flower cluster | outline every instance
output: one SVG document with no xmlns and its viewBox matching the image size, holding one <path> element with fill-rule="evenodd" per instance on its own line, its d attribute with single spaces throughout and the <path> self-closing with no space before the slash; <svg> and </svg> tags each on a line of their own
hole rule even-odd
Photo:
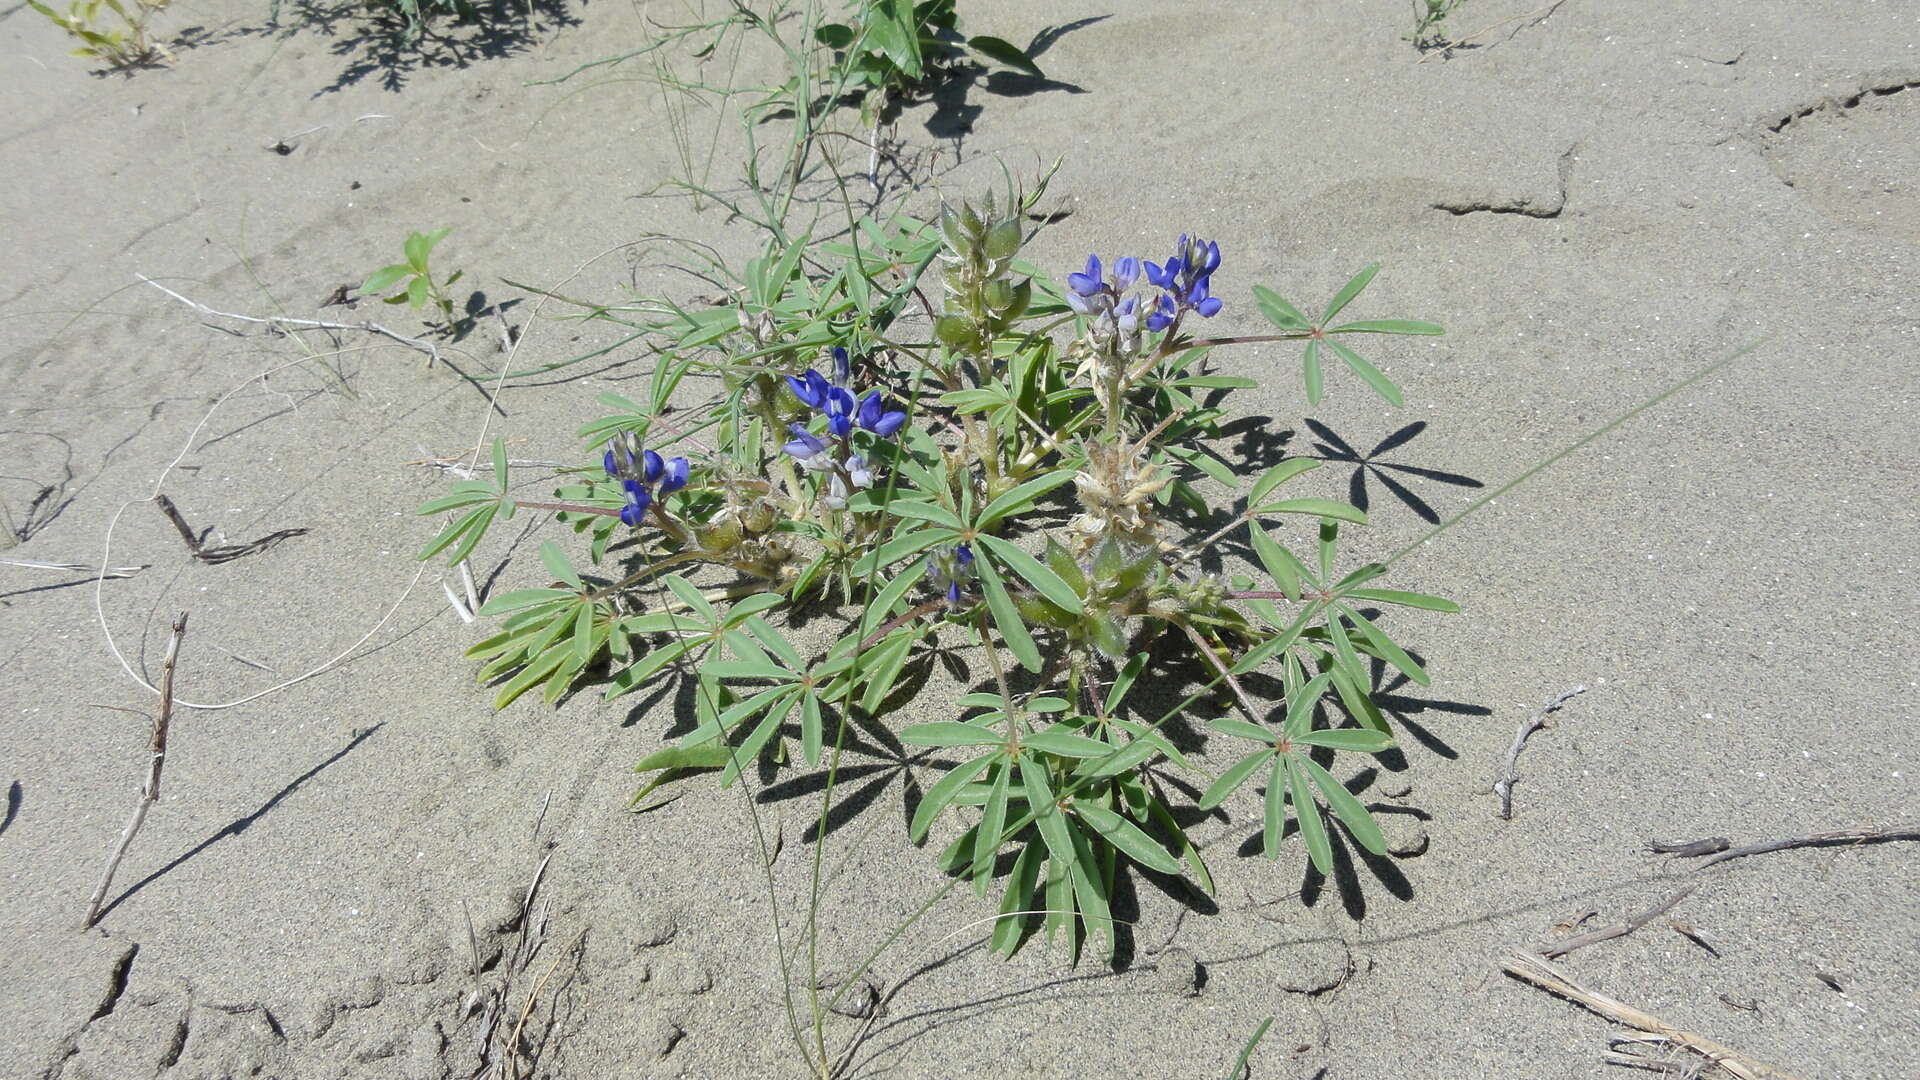
<svg viewBox="0 0 1920 1080">
<path fill-rule="evenodd" d="M 831 381 L 810 367 L 800 376 L 786 376 L 787 385 L 802 403 L 826 415 L 827 434 L 821 437 L 799 422 L 788 425 L 793 438 L 782 447 L 805 470 L 826 474 L 828 487 L 821 501 L 833 510 L 843 508 L 852 491 L 872 486 L 872 471 L 864 456 L 852 450 L 850 436 L 856 426 L 881 438 L 892 438 L 905 424 L 908 417 L 904 411 L 887 409 L 883 392 L 875 388 L 857 401 L 848 385 L 851 370 L 845 348 L 834 348 L 835 378 Z"/>
<path fill-rule="evenodd" d="M 685 486 L 690 475 L 690 463 L 684 455 L 665 460 L 656 451 L 643 449 L 632 432 L 622 432 L 610 441 L 602 460 L 608 477 L 620 482 L 625 492 L 626 504 L 620 511 L 620 518 L 625 524 L 635 527 L 641 525 L 648 510 L 659 499 Z"/>
<path fill-rule="evenodd" d="M 1145 329 L 1156 332 L 1168 329 L 1187 310 L 1207 319 L 1221 311 L 1223 301 L 1210 295 L 1210 278 L 1220 263 L 1219 244 L 1183 234 L 1177 239 L 1175 254 L 1162 265 L 1130 256 L 1116 259 L 1111 275 L 1102 276 L 1102 263 L 1097 255 L 1089 255 L 1084 271 L 1067 275 L 1066 302 L 1073 310 L 1093 320 L 1092 335 L 1097 345 L 1118 340 L 1124 353 L 1134 351 L 1126 346 L 1137 343 L 1140 308 L 1138 298 L 1127 293 L 1144 273 L 1147 283 L 1161 290 L 1145 320 Z"/>
</svg>

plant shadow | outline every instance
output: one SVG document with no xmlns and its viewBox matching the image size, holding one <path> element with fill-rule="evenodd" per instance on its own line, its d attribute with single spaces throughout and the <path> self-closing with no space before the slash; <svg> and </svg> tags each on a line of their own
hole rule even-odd
<svg viewBox="0 0 1920 1080">
<path fill-rule="evenodd" d="M 435 68 L 465 68 L 479 62 L 523 54 L 553 30 L 581 25 L 566 0 L 467 0 L 464 15 L 457 20 L 424 21 L 413 35 L 397 1 L 353 4 L 312 0 L 294 0 L 286 4 L 276 4 L 262 32 L 289 35 L 305 31 L 330 39 L 329 52 L 348 61 L 334 80 L 314 93 L 315 97 L 340 91 L 372 78 L 385 90 L 399 92 L 414 73 Z"/>
<path fill-rule="evenodd" d="M 1310 418 L 1304 421 L 1318 442 L 1314 444 L 1315 456 L 1330 463 L 1353 464 L 1354 470 L 1349 481 L 1349 501 L 1363 512 L 1370 508 L 1369 474 L 1424 521 L 1438 525 L 1442 518 L 1427 501 L 1395 477 L 1394 473 L 1468 489 L 1484 488 L 1484 483 L 1468 476 L 1425 467 L 1379 460 L 1382 456 L 1398 449 L 1422 434 L 1428 426 L 1427 421 L 1417 421 L 1406 425 L 1386 436 L 1364 454 L 1322 422 Z"/>
</svg>

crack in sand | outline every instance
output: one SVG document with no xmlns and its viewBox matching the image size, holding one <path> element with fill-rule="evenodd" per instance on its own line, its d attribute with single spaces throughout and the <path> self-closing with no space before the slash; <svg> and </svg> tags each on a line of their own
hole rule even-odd
<svg viewBox="0 0 1920 1080">
<path fill-rule="evenodd" d="M 1920 89 L 1920 77 L 1904 81 L 1865 87 L 1845 98 L 1827 98 L 1777 117 L 1764 125 L 1770 134 L 1779 134 L 1797 122 L 1822 113 L 1842 113 L 1857 107 L 1870 98 L 1890 96 L 1914 89 Z"/>
<path fill-rule="evenodd" d="M 1529 196 L 1497 200 L 1442 200 L 1431 203 L 1431 208 L 1445 211 L 1455 216 L 1464 216 L 1475 213 L 1509 214 L 1538 219 L 1552 219 L 1561 216 L 1567 204 L 1569 182 L 1573 161 L 1583 143 L 1575 143 L 1561 154 L 1557 162 L 1558 183 L 1555 195 L 1550 203 L 1536 206 Z"/>
</svg>

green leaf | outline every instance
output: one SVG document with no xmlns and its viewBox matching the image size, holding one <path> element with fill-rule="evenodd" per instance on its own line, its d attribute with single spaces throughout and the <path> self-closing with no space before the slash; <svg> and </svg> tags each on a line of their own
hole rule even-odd
<svg viewBox="0 0 1920 1080">
<path fill-rule="evenodd" d="M 1396 407 L 1404 405 L 1404 400 L 1400 390 L 1389 378 L 1343 343 L 1330 338 L 1326 343 L 1348 366 L 1365 381 L 1383 398 Z"/>
<path fill-rule="evenodd" d="M 1262 830 L 1263 856 L 1270 860 L 1277 859 L 1284 827 L 1285 783 L 1286 755 L 1274 754 L 1263 799 L 1263 826 Z"/>
<path fill-rule="evenodd" d="M 1149 653 L 1141 652 L 1133 655 L 1119 671 L 1109 689 L 1104 705 L 1104 711 L 1108 714 L 1113 714 L 1148 663 Z"/>
<path fill-rule="evenodd" d="M 1384 855 L 1386 851 L 1385 839 L 1377 823 L 1363 804 L 1325 769 L 1304 756 L 1301 761 L 1335 814 L 1355 840 L 1368 851 L 1376 855 Z"/>
<path fill-rule="evenodd" d="M 507 490 L 508 462 L 504 440 L 497 436 L 491 445 L 491 455 L 495 478 L 496 490 L 503 493 Z"/>
<path fill-rule="evenodd" d="M 801 693 L 796 689 L 784 689 L 775 691 L 782 695 L 770 703 L 765 716 L 737 749 L 733 757 L 717 779 L 722 788 L 729 787 L 746 767 L 757 760 L 767 745 L 777 733 Z"/>
<path fill-rule="evenodd" d="M 819 763 L 824 734 L 824 723 L 818 694 L 804 688 L 800 695 L 802 715 L 802 751 L 804 759 L 810 767 Z"/>
<path fill-rule="evenodd" d="M 431 245 L 427 234 L 415 232 L 409 234 L 404 244 L 404 255 L 409 268 L 417 274 L 426 274 L 428 270 L 428 261 Z"/>
<path fill-rule="evenodd" d="M 412 309 L 419 310 L 425 306 L 429 298 L 430 283 L 426 276 L 422 275 L 414 277 L 409 283 L 405 295 L 405 301 Z"/>
<path fill-rule="evenodd" d="M 1028 924 L 1038 884 L 1038 873 L 1043 860 L 1036 853 L 1042 845 L 1030 843 L 1022 847 L 1010 875 L 991 937 L 991 949 L 997 953 L 1010 957 L 1025 937 L 1024 930 Z"/>
<path fill-rule="evenodd" d="M 945 540 L 952 540 L 956 532 L 944 529 L 920 529 L 897 535 L 874 551 L 854 564 L 852 571 L 856 576 L 864 577 L 888 566 L 901 559 L 918 553 Z"/>
<path fill-rule="evenodd" d="M 1068 823 L 1061 813 L 1046 774 L 1047 767 L 1042 760 L 1023 755 L 1018 762 L 1019 770 L 1028 805 L 1034 814 L 1036 823 L 1050 856 L 1062 873 L 1071 873 L 1077 861 Z"/>
<path fill-rule="evenodd" d="M 716 626 L 719 622 L 718 614 L 712 605 L 691 582 L 677 574 L 669 574 L 664 576 L 664 583 L 689 610 L 692 616 L 699 618 L 709 626 Z"/>
<path fill-rule="evenodd" d="M 981 35 L 972 37 L 967 40 L 968 47 L 979 54 L 1037 78 L 1045 78 L 1044 74 L 1026 53 L 1005 40 L 995 37 Z"/>
<path fill-rule="evenodd" d="M 1003 737 L 992 730 L 975 724 L 953 721 L 937 721 L 909 726 L 900 732 L 900 738 L 903 743 L 916 746 L 947 747 L 974 745 L 997 745 L 1003 742 Z"/>
<path fill-rule="evenodd" d="M 1456 603 L 1437 596 L 1397 590 L 1377 589 L 1352 589 L 1344 591 L 1343 595 L 1349 598 L 1363 599 L 1448 613 L 1457 613 L 1461 610 Z"/>
<path fill-rule="evenodd" d="M 1102 839 L 1142 866 L 1167 874 L 1179 875 L 1181 868 L 1177 860 L 1136 825 L 1117 813 L 1089 802 L 1076 800 L 1073 806 L 1074 813 Z"/>
<path fill-rule="evenodd" d="M 974 565 L 993 620 L 1009 650 L 1021 664 L 1030 671 L 1037 673 L 1043 668 L 1038 650 L 990 559 L 976 559 Z"/>
<path fill-rule="evenodd" d="M 978 895 L 984 895 L 992 875 L 995 859 L 1005 827 L 1009 797 L 1009 783 L 1013 768 L 1004 764 L 993 770 L 990 788 L 976 835 L 973 857 L 974 887 Z"/>
<path fill-rule="evenodd" d="M 1364 268 L 1348 281 L 1329 303 L 1321 320 L 1322 325 L 1329 322 L 1353 299 L 1363 291 L 1380 269 L 1380 264 L 1376 263 Z"/>
<path fill-rule="evenodd" d="M 1084 610 L 1080 596 L 1059 576 L 1014 544 L 993 536 L 982 534 L 976 539 L 1010 569 L 1024 579 L 1053 604 L 1073 614 L 1082 614 Z"/>
<path fill-rule="evenodd" d="M 916 809 L 909 830 L 910 839 L 916 844 L 922 843 L 932 822 L 944 811 L 961 789 L 990 764 L 1002 758 L 1000 754 L 992 753 L 972 760 L 956 767 L 943 776 L 929 789 Z"/>
<path fill-rule="evenodd" d="M 1329 673 L 1321 673 L 1297 691 L 1290 691 L 1287 695 L 1287 714 L 1282 727 L 1288 737 L 1298 739 L 1311 730 L 1313 713 L 1316 705 L 1324 694 L 1332 677 Z"/>
<path fill-rule="evenodd" d="M 578 594 L 566 589 L 535 588 L 510 591 L 490 597 L 475 614 L 493 616 L 509 613 L 538 604 L 574 598 Z"/>
<path fill-rule="evenodd" d="M 1260 749 L 1248 754 L 1228 769 L 1206 789 L 1197 805 L 1200 810 L 1206 811 L 1216 807 L 1248 778 L 1261 762 L 1273 755 L 1271 749 Z"/>
<path fill-rule="evenodd" d="M 1070 732 L 1058 726 L 1025 736 L 1021 740 L 1023 746 L 1063 757 L 1087 759 L 1103 757 L 1115 749 L 1107 743 Z"/>
<path fill-rule="evenodd" d="M 962 528 L 962 523 L 952 512 L 935 504 L 908 499 L 893 499 L 884 504 L 885 511 L 898 517 L 922 520 L 956 530 Z"/>
<path fill-rule="evenodd" d="M 1324 498 L 1304 497 L 1282 500 L 1256 507 L 1255 514 L 1285 513 L 1304 514 L 1320 517 L 1328 517 L 1363 525 L 1368 524 L 1367 514 L 1357 508 L 1346 503 Z"/>
<path fill-rule="evenodd" d="M 578 574 L 568 561 L 557 544 L 549 540 L 542 543 L 538 551 L 542 562 L 550 573 L 577 590 L 585 588 Z"/>
<path fill-rule="evenodd" d="M 1303 356 L 1303 377 L 1309 403 L 1317 406 L 1324 394 L 1324 379 L 1319 356 L 1319 340 L 1312 340 L 1307 343 Z"/>
<path fill-rule="evenodd" d="M 1324 747 L 1339 751 L 1378 753 L 1394 746 L 1394 739 L 1389 735 L 1378 731 L 1366 729 L 1312 730 L 1293 738 L 1294 744 Z"/>
<path fill-rule="evenodd" d="M 376 270 L 360 285 L 358 292 L 364 295 L 373 296 L 384 292 L 403 279 L 413 274 L 412 268 L 404 264 L 394 264 Z"/>
<path fill-rule="evenodd" d="M 1309 789 L 1305 772 L 1298 761 L 1288 757 L 1283 759 L 1286 763 L 1287 784 L 1294 806 L 1295 815 L 1308 848 L 1314 866 L 1324 875 L 1330 875 L 1332 868 L 1332 851 L 1318 807 Z"/>
<path fill-rule="evenodd" d="M 1255 482 L 1248 496 L 1248 506 L 1258 506 L 1273 489 L 1292 478 L 1318 467 L 1322 462 L 1313 459 L 1297 457 L 1282 462 L 1265 471 Z"/>
<path fill-rule="evenodd" d="M 1267 319 L 1282 330 L 1291 331 L 1303 331 L 1311 329 L 1311 323 L 1297 308 L 1265 286 L 1255 285 L 1252 290 L 1257 306 Z"/>
<path fill-rule="evenodd" d="M 860 704 L 868 713 L 877 713 L 892 689 L 909 656 L 915 636 L 908 634 L 895 634 L 867 654 L 873 658 L 867 670 L 867 685 Z"/>
<path fill-rule="evenodd" d="M 1005 492 L 990 502 L 981 512 L 975 523 L 975 528 L 985 530 L 1010 513 L 1021 512 L 1031 508 L 1038 497 L 1073 480 L 1075 473 L 1073 469 L 1063 468 L 1049 472 L 1028 480 Z"/>
<path fill-rule="evenodd" d="M 1270 745 L 1275 741 L 1275 737 L 1271 731 L 1250 722 L 1233 717 L 1221 717 L 1209 721 L 1207 726 L 1222 733 L 1252 740 L 1259 743 Z"/>
<path fill-rule="evenodd" d="M 1353 622 L 1355 626 L 1383 659 L 1421 686 L 1430 686 L 1430 678 L 1425 669 L 1373 623 L 1359 613 L 1341 604 L 1337 609 Z"/>
<path fill-rule="evenodd" d="M 1408 320 L 1385 319 L 1381 320 L 1363 320 L 1328 329 L 1327 333 L 1380 333 L 1425 336 L 1436 336 L 1445 334 L 1444 327 L 1429 322 Z"/>
<path fill-rule="evenodd" d="M 1262 524 L 1256 521 L 1251 524 L 1250 535 L 1251 546 L 1262 566 L 1273 578 L 1290 600 L 1298 601 L 1301 594 L 1300 580 L 1306 575 L 1304 566 L 1288 551 L 1271 537 Z"/>
<path fill-rule="evenodd" d="M 728 764 L 731 752 L 725 745 L 710 745 L 695 747 L 666 747 L 649 754 L 633 767 L 634 772 L 660 771 L 661 774 L 638 791 L 628 803 L 630 809 L 648 794 L 671 779 L 683 769 L 718 769 Z"/>
</svg>

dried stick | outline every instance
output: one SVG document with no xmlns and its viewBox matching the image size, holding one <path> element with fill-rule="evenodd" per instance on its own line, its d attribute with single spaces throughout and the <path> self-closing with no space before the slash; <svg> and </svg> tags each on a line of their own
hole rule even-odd
<svg viewBox="0 0 1920 1080">
<path fill-rule="evenodd" d="M 1517 779 L 1517 760 L 1527 741 L 1533 733 L 1545 725 L 1547 716 L 1556 711 L 1567 701 L 1587 690 L 1585 684 L 1576 686 L 1541 706 L 1526 723 L 1521 726 L 1508 753 L 1504 777 L 1494 785 L 1493 791 L 1501 799 L 1500 816 L 1502 820 L 1512 820 L 1512 791 Z"/>
<path fill-rule="evenodd" d="M 103 876 L 91 897 L 82 929 L 90 928 L 98 921 L 105 898 L 118 867 L 151 807 L 158 799 L 173 705 L 173 683 L 178 653 L 187 623 L 187 613 L 183 612 L 174 622 L 164 660 L 160 690 L 161 706 L 152 730 L 149 768 L 136 808 L 123 830 Z"/>
<path fill-rule="evenodd" d="M 1545 959 L 1557 958 L 1582 947 L 1629 934 L 1649 923 L 1675 906 L 1699 887 L 1700 883 L 1695 882 L 1675 894 L 1660 904 L 1622 923 L 1566 938 L 1549 946 L 1542 947 L 1538 955 Z"/>
<path fill-rule="evenodd" d="M 1508 974 L 1581 1005 L 1605 1018 L 1649 1034 L 1651 1038 L 1634 1040 L 1642 1042 L 1662 1041 L 1698 1054 L 1737 1080 L 1794 1080 L 1793 1076 L 1701 1036 L 1678 1029 L 1645 1012 L 1574 982 L 1540 956 L 1523 950 L 1513 950 L 1503 960 L 1501 966 Z"/>
<path fill-rule="evenodd" d="M 1786 839 L 1729 847 L 1725 838 L 1712 838 L 1687 844 L 1649 843 L 1650 849 L 1658 853 L 1669 853 L 1679 857 L 1697 857 L 1710 855 L 1694 868 L 1702 869 L 1730 859 L 1796 848 L 1852 845 L 1903 840 L 1920 840 L 1920 823 L 1904 823 L 1884 826 L 1864 826 L 1834 830 Z"/>
<path fill-rule="evenodd" d="M 142 274 L 135 274 L 139 279 L 205 315 L 267 326 L 285 332 L 292 328 L 373 333 L 426 353 L 429 358 L 429 367 L 441 358 L 438 348 L 432 341 L 402 335 L 369 320 L 359 323 L 349 323 L 321 320 L 299 319 L 282 316 L 259 317 L 218 311 L 167 288 Z"/>
</svg>

